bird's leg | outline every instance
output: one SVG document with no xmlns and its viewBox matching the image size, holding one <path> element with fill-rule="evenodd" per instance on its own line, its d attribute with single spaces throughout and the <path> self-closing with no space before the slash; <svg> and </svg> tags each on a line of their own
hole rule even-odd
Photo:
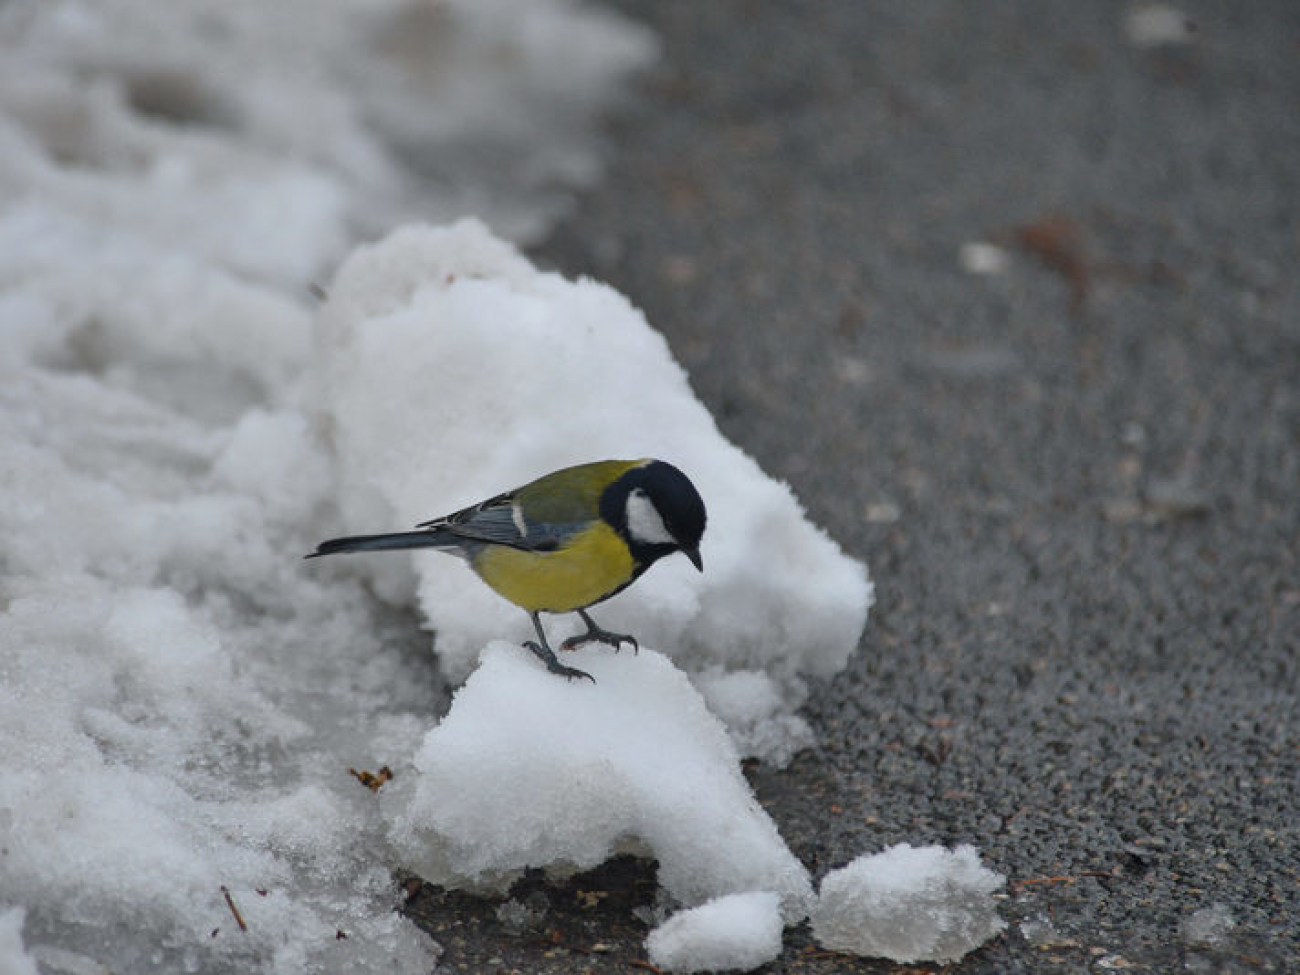
<svg viewBox="0 0 1300 975">
<path fill-rule="evenodd" d="M 632 635 L 609 632 L 599 627 L 585 610 L 576 610 L 588 627 L 585 633 L 570 637 L 563 641 L 562 650 L 573 650 L 587 643 L 595 641 L 613 646 L 617 652 L 624 641 L 631 644 L 635 652 L 639 652 L 639 646 L 637 640 Z"/>
<path fill-rule="evenodd" d="M 540 620 L 539 613 L 531 611 L 530 615 L 539 639 L 538 641 L 528 641 L 522 644 L 544 662 L 550 672 L 569 679 L 578 678 L 586 678 L 595 683 L 595 678 L 589 674 L 578 669 L 564 666 L 558 660 L 548 643 Z"/>
</svg>

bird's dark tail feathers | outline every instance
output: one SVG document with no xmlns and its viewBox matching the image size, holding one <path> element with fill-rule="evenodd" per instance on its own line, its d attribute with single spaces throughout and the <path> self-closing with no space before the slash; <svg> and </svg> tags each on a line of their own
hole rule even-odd
<svg viewBox="0 0 1300 975">
<path fill-rule="evenodd" d="M 338 553 L 363 552 L 410 549 L 428 547 L 451 547 L 455 544 L 448 539 L 447 533 L 441 530 L 425 530 L 395 533 L 353 536 L 332 539 L 321 542 L 315 550 L 304 557 L 311 558 Z"/>
</svg>

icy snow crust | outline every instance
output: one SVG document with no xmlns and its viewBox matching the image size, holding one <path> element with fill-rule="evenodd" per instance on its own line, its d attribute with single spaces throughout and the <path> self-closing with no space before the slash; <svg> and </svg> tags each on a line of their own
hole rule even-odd
<svg viewBox="0 0 1300 975">
<path fill-rule="evenodd" d="M 955 962 L 1006 927 L 998 916 L 992 895 L 1004 885 L 1005 878 L 981 865 L 976 849 L 966 844 L 951 850 L 940 847 L 917 848 L 901 843 L 873 856 L 862 856 L 825 877 L 811 918 L 814 936 L 825 948 L 905 962 L 926 961 Z"/>
</svg>

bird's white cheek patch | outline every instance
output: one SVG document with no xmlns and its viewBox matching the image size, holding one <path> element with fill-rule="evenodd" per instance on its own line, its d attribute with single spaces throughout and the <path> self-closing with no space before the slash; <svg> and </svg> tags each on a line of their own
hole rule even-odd
<svg viewBox="0 0 1300 975">
<path fill-rule="evenodd" d="M 626 504 L 627 525 L 629 534 L 636 541 L 649 544 L 673 543 L 674 539 L 667 529 L 657 509 L 647 495 L 638 488 L 629 494 Z"/>
</svg>

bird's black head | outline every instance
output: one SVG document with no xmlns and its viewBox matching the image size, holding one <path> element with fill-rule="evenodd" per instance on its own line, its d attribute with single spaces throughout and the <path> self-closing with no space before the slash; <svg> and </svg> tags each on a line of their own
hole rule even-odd
<svg viewBox="0 0 1300 975">
<path fill-rule="evenodd" d="M 706 524 L 706 513 L 703 500 L 690 480 L 677 468 L 663 461 L 651 460 L 628 471 L 606 489 L 601 499 L 600 513 L 626 540 L 641 571 L 660 558 L 680 549 L 702 571 L 699 547 Z"/>
</svg>

